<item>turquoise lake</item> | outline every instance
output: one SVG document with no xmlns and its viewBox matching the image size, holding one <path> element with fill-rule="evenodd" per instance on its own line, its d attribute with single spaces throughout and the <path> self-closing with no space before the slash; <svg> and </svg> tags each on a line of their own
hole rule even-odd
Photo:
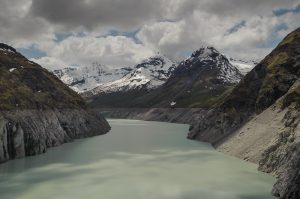
<svg viewBox="0 0 300 199">
<path fill-rule="evenodd" d="M 275 180 L 272 176 L 259 172 L 256 165 L 222 154 L 213 149 L 209 144 L 193 141 L 186 139 L 188 125 L 128 120 L 108 120 L 113 129 L 106 135 L 80 140 L 49 150 L 46 154 L 13 161 L 0 165 L 0 199 L 7 199 L 142 199 L 274 199 L 270 193 Z"/>
</svg>

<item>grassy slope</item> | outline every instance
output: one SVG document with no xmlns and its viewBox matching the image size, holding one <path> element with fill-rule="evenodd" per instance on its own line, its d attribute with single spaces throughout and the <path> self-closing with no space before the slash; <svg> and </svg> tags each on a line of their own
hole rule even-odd
<svg viewBox="0 0 300 199">
<path fill-rule="evenodd" d="M 269 55 L 248 74 L 234 90 L 222 106 L 224 109 L 246 110 L 253 112 L 260 113 L 271 105 L 275 103 L 275 101 L 288 92 L 290 88 L 300 76 L 300 28 L 299 28 L 287 36 L 270 55 Z"/>
<path fill-rule="evenodd" d="M 0 110 L 9 110 L 17 108 L 21 109 L 52 108 L 71 108 L 84 107 L 85 103 L 80 96 L 63 84 L 60 80 L 37 64 L 30 61 L 20 54 L 15 52 L 0 51 Z M 8 71 L 13 68 L 17 68 L 14 71 Z"/>
</svg>

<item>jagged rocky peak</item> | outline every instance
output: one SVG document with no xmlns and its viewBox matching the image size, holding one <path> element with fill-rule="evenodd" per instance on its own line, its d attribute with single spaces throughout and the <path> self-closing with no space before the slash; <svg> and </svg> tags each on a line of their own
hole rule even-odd
<svg viewBox="0 0 300 199">
<path fill-rule="evenodd" d="M 127 74 L 132 71 L 132 68 L 111 68 L 107 66 L 95 62 L 88 66 L 82 66 L 70 67 L 59 70 L 57 70 L 53 71 L 54 74 L 74 90 L 79 93 L 91 90 L 102 84 L 103 84 L 114 81 L 121 78 Z"/>
<path fill-rule="evenodd" d="M 224 83 L 237 83 L 242 79 L 243 75 L 238 69 L 238 68 L 231 64 L 226 56 L 221 53 L 213 47 L 201 47 L 201 48 L 192 53 L 190 57 L 179 64 L 178 71 L 174 73 L 183 72 L 183 70 L 185 70 L 189 72 L 191 71 L 200 70 L 204 71 L 209 72 L 215 76 L 217 76 L 217 79 L 222 81 Z"/>
<path fill-rule="evenodd" d="M 144 60 L 139 64 L 136 65 L 135 68 L 148 68 L 148 69 L 152 68 L 161 69 L 165 69 L 169 70 L 172 66 L 173 68 L 175 67 L 175 63 L 169 59 L 165 56 L 158 53 L 158 54 L 154 56 Z"/>
<path fill-rule="evenodd" d="M 158 54 L 154 56 L 144 60 L 140 63 L 130 68 L 124 69 L 121 70 L 126 70 L 129 72 L 117 80 L 102 84 L 91 90 L 89 95 L 96 95 L 104 93 L 126 92 L 128 91 L 144 89 L 149 90 L 155 89 L 166 82 L 172 73 L 175 68 L 175 63 L 165 56 L 161 55 L 162 54 Z"/>
<path fill-rule="evenodd" d="M 152 88 L 160 85 L 166 81 L 175 67 L 175 63 L 166 57 L 158 53 L 158 54 L 154 56 L 144 60 L 140 63 L 134 66 L 126 67 L 110 67 L 100 64 L 96 62 L 89 66 L 85 66 L 69 67 L 61 70 L 57 70 L 53 71 L 54 74 L 70 87 L 77 92 L 81 93 L 89 91 L 96 89 L 96 90 L 104 90 L 108 92 L 113 92 L 116 90 L 124 90 L 123 87 L 127 90 L 133 88 L 141 87 L 145 84 Z M 134 82 L 134 85 L 131 83 Z M 100 87 L 99 89 L 96 87 Z"/>
<path fill-rule="evenodd" d="M 202 47 L 194 52 L 193 53 L 191 56 L 191 58 L 206 58 L 214 56 L 218 56 L 216 55 L 221 54 L 213 47 L 207 46 L 209 47 Z"/>
<path fill-rule="evenodd" d="M 2 43 L 0 43 L 0 50 L 3 51 L 7 52 L 16 53 L 17 52 L 16 49 L 15 49 L 12 47 L 6 44 Z"/>
</svg>

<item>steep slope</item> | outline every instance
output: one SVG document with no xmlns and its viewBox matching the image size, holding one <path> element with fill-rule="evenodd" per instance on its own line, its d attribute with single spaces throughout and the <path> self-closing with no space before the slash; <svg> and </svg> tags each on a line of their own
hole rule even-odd
<svg viewBox="0 0 300 199">
<path fill-rule="evenodd" d="M 206 47 L 200 49 L 192 54 L 192 56 L 178 65 L 171 74 L 170 78 L 168 79 L 166 83 L 156 89 L 150 91 L 142 90 L 143 92 L 138 93 L 134 92 L 116 93 L 109 95 L 98 95 L 93 97 L 90 104 L 94 107 L 166 107 L 210 107 L 216 103 L 229 90 L 240 81 L 243 76 L 235 67 L 230 64 L 227 58 L 212 47 Z M 120 101 L 108 101 L 108 96 L 111 100 L 114 97 L 118 99 L 122 96 L 124 100 L 119 104 Z"/>
<path fill-rule="evenodd" d="M 219 139 L 225 136 L 232 131 L 232 127 L 238 127 L 251 116 L 256 113 L 260 113 L 272 105 L 282 96 L 287 93 L 290 88 L 299 78 L 299 40 L 297 30 L 283 40 L 273 52 L 269 55 L 249 73 L 245 77 L 234 89 L 222 105 L 221 105 L 212 112 L 210 117 L 214 118 L 214 114 L 218 116 L 217 122 L 217 125 L 202 124 L 205 126 L 214 126 L 217 128 L 209 129 L 200 129 L 200 133 L 191 134 L 192 138 L 202 134 L 210 141 L 216 142 Z M 288 42 L 292 36 L 295 39 L 291 42 Z M 212 135 L 211 131 L 216 132 L 216 135 Z M 214 140 L 209 140 L 211 136 Z M 218 112 L 225 113 L 220 115 Z M 213 121 L 213 119 L 208 121 Z"/>
<path fill-rule="evenodd" d="M 59 79 L 42 67 L 28 60 L 13 48 L 5 44 L 0 44 L 0 142 L 0 162 L 4 162 L 13 159 L 43 153 L 50 147 L 57 146 L 74 139 L 103 134 L 109 130 L 109 125 L 102 116 L 92 114 L 86 110 L 86 105 L 81 97 L 62 83 Z"/>
<path fill-rule="evenodd" d="M 267 172 L 271 172 L 279 176 L 279 182 L 275 185 L 273 194 L 284 199 L 295 199 L 300 197 L 299 178 L 299 148 L 300 144 L 299 139 L 299 104 L 300 54 L 300 28 L 287 36 L 276 48 L 273 52 L 269 55 L 250 72 L 245 77 L 233 90 L 219 106 L 212 110 L 194 125 L 192 130 L 189 135 L 189 138 L 207 141 L 215 145 L 220 147 L 222 151 L 231 151 L 238 149 L 239 152 L 243 151 L 246 153 L 240 155 L 245 158 L 256 162 L 260 161 L 260 169 Z M 251 130 L 251 123 L 255 125 L 255 131 Z M 230 142 L 241 143 L 236 145 L 229 145 Z M 255 142 L 254 146 L 250 146 L 251 140 Z M 257 120 L 266 122 L 259 125 Z M 262 139 L 270 143 L 261 143 Z M 274 129 L 270 132 L 270 124 Z"/>
<path fill-rule="evenodd" d="M 101 65 L 97 63 L 95 63 L 91 65 L 93 66 L 87 67 L 89 66 L 81 67 L 74 67 L 66 68 L 59 70 L 57 70 L 51 71 L 66 84 L 75 91 L 80 93 L 88 91 L 93 89 L 99 86 L 100 85 L 115 81 L 122 78 L 130 72 L 133 70 L 130 68 L 111 69 L 111 68 Z"/>
</svg>

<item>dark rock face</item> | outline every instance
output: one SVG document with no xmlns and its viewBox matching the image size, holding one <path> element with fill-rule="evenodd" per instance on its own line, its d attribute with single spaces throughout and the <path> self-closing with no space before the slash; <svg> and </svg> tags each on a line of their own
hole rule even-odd
<svg viewBox="0 0 300 199">
<path fill-rule="evenodd" d="M 300 198 L 300 133 L 300 109 L 290 108 L 286 114 L 283 121 L 285 127 L 280 135 L 276 140 L 275 144 L 268 148 L 264 153 L 262 159 L 259 164 L 259 170 L 270 173 L 275 173 L 279 178 L 277 182 L 274 186 L 273 193 L 274 195 L 283 199 L 293 199 Z"/>
<path fill-rule="evenodd" d="M 74 140 L 75 139 L 90 137 L 100 135 L 107 133 L 110 129 L 109 125 L 105 119 L 101 116 L 97 116 L 82 109 L 75 110 L 75 109 L 69 110 L 45 110 L 7 111 L 1 112 L 0 125 L 0 162 L 4 162 L 13 159 L 22 158 L 26 156 L 31 156 L 43 153 L 45 153 L 49 147 L 55 147 Z"/>
<path fill-rule="evenodd" d="M 272 193 L 276 196 L 282 199 L 296 199 L 300 198 L 300 189 L 299 191 L 300 183 L 300 176 L 299 172 L 300 162 L 300 154 L 299 156 L 300 150 L 299 151 L 300 146 L 298 143 L 298 146 L 294 146 L 299 150 L 294 152 L 294 155 L 289 163 L 286 171 L 281 175 L 280 175 L 279 179 L 275 185 Z"/>
</svg>

